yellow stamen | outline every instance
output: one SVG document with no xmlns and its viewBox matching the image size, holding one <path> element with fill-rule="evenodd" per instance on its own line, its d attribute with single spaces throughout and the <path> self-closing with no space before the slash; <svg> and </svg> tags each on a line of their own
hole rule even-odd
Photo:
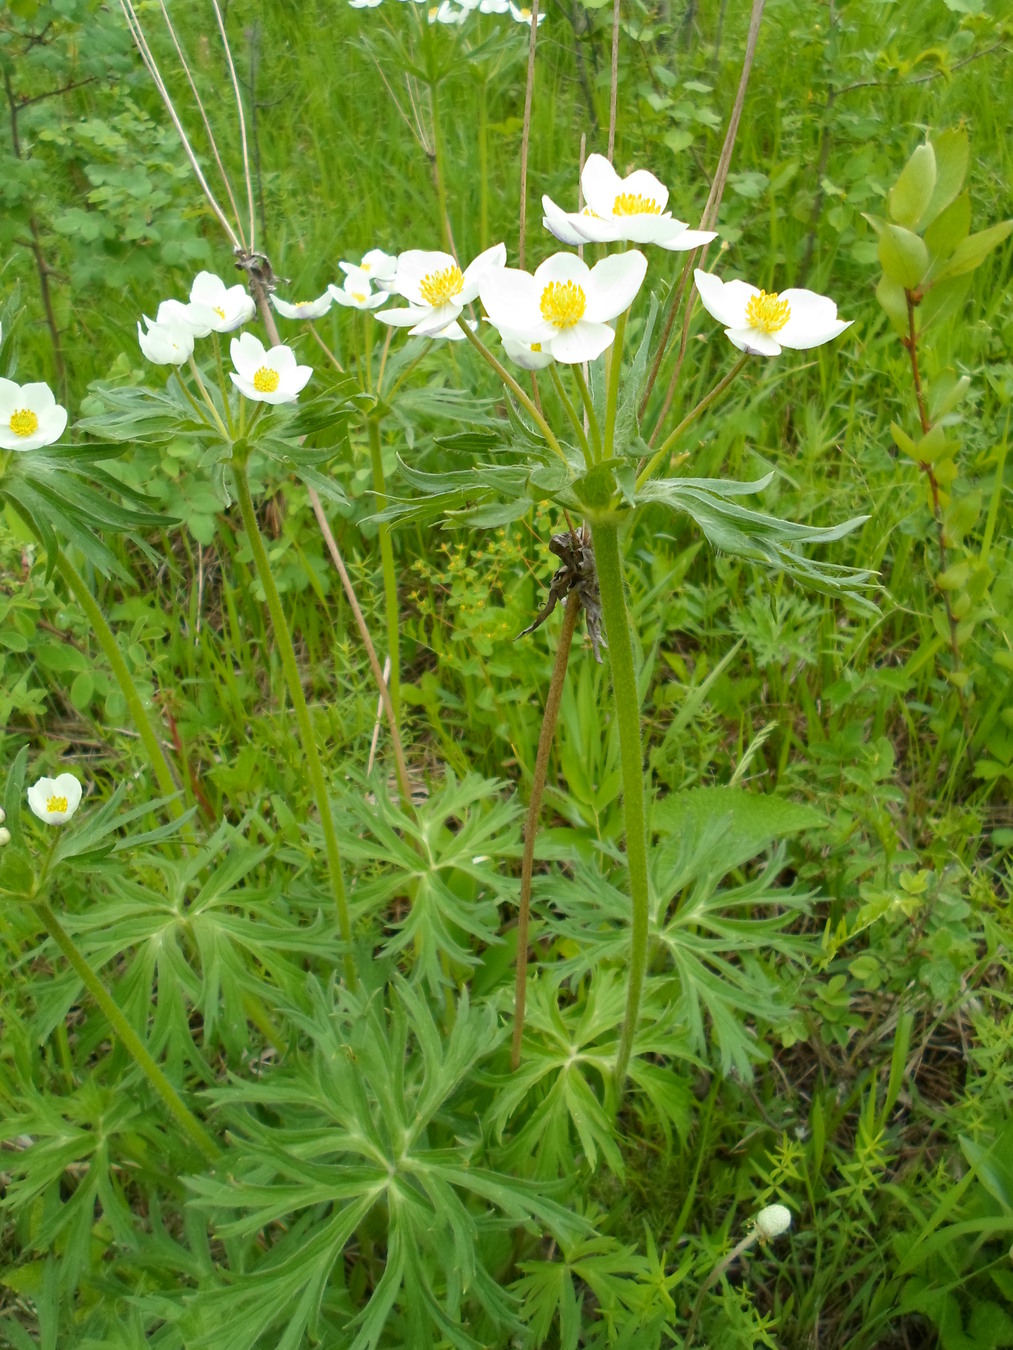
<svg viewBox="0 0 1013 1350">
<path fill-rule="evenodd" d="M 456 264 L 444 269 L 426 274 L 420 285 L 420 295 L 427 304 L 436 307 L 446 304 L 462 291 L 463 285 L 463 274 Z"/>
<path fill-rule="evenodd" d="M 47 799 L 46 807 L 48 814 L 67 812 L 68 804 L 68 799 L 64 796 L 52 796 Z"/>
<path fill-rule="evenodd" d="M 226 319 L 226 314 L 224 308 L 217 306 L 213 306 L 213 312 L 224 322 Z"/>
<path fill-rule="evenodd" d="M 773 334 L 781 330 L 790 319 L 790 307 L 788 302 L 779 299 L 777 293 L 767 293 L 762 290 L 748 301 L 745 314 L 747 326 L 767 334 Z"/>
<path fill-rule="evenodd" d="M 277 371 L 267 367 L 260 367 L 256 372 L 253 379 L 253 385 L 258 393 L 272 393 L 276 391 L 280 381 L 280 377 Z"/>
<path fill-rule="evenodd" d="M 538 342 L 530 343 L 530 349 L 532 352 L 539 353 L 542 351 L 542 344 Z"/>
<path fill-rule="evenodd" d="M 582 288 L 573 281 L 559 282 L 555 281 L 549 283 L 542 292 L 540 303 L 540 310 L 544 319 L 562 330 L 576 325 L 583 317 L 586 307 L 586 296 Z"/>
<path fill-rule="evenodd" d="M 366 293 L 356 292 L 353 293 L 351 298 L 359 304 L 363 304 L 367 299 Z"/>
<path fill-rule="evenodd" d="M 612 212 L 614 216 L 626 216 L 646 214 L 651 215 L 661 215 L 661 208 L 658 202 L 652 198 L 640 194 L 620 193 L 615 198 Z"/>
<path fill-rule="evenodd" d="M 17 436 L 24 438 L 34 435 L 38 428 L 38 418 L 35 412 L 29 409 L 18 409 L 11 414 L 9 425 L 12 432 Z"/>
</svg>

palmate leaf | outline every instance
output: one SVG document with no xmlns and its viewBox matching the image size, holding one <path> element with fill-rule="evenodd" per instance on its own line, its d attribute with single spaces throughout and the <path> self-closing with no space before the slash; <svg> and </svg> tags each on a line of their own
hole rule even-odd
<svg viewBox="0 0 1013 1350">
<path fill-rule="evenodd" d="M 519 1329 L 514 1302 L 498 1285 L 482 1259 L 484 1238 L 503 1225 L 518 1225 L 574 1243 L 588 1227 L 561 1206 L 544 1183 L 536 1186 L 481 1166 L 472 1102 L 476 1071 L 503 1039 L 494 1011 L 461 998 L 447 1032 L 439 1027 L 420 992 L 401 980 L 391 990 L 371 998 L 310 983 L 308 1006 L 289 1009 L 309 1048 L 259 1080 L 239 1082 L 208 1094 L 228 1120 L 236 1144 L 226 1175 L 197 1178 L 192 1183 L 197 1206 L 211 1215 L 215 1231 L 233 1253 L 233 1267 L 224 1280 L 201 1290 L 194 1303 L 194 1323 L 186 1344 L 196 1350 L 251 1350 L 253 1346 L 301 1347 L 306 1336 L 363 1350 L 371 1350 L 397 1325 L 407 1345 L 429 1345 L 442 1337 L 463 1349 L 482 1345 L 472 1332 L 477 1308 L 503 1332 Z M 364 1223 L 376 1250 L 375 1280 L 358 1307 L 351 1306 L 342 1271 L 365 1260 L 359 1243 L 344 1251 Z"/>
<path fill-rule="evenodd" d="M 698 525 L 711 544 L 722 551 L 773 566 L 806 587 L 828 594 L 842 594 L 868 612 L 879 612 L 865 593 L 873 584 L 873 571 L 813 560 L 796 551 L 799 544 L 831 543 L 853 531 L 869 518 L 863 515 L 830 527 L 808 526 L 749 509 L 729 500 L 733 497 L 762 491 L 772 479 L 772 474 L 751 483 L 735 483 L 717 479 L 666 478 L 650 480 L 637 490 L 637 504 L 657 502 L 689 515 Z"/>
<path fill-rule="evenodd" d="M 128 576 L 97 532 L 129 533 L 141 549 L 148 551 L 139 536 L 142 530 L 164 527 L 168 523 L 164 514 L 150 510 L 151 499 L 124 484 L 101 467 L 101 461 L 121 453 L 125 447 L 73 447 L 51 446 L 11 457 L 0 481 L 0 500 L 6 500 L 36 534 L 47 553 L 47 577 L 52 573 L 60 547 L 74 543 L 100 572 L 124 579 Z"/>
<path fill-rule="evenodd" d="M 704 1055 L 712 1040 L 723 1073 L 733 1069 L 748 1078 L 754 1063 L 769 1057 L 756 1035 L 756 1022 L 782 1026 L 791 1015 L 783 974 L 775 973 L 775 957 L 782 973 L 786 963 L 801 963 L 809 956 L 808 942 L 791 931 L 797 917 L 808 910 L 808 896 L 774 885 L 783 863 L 778 851 L 754 878 L 730 886 L 723 882 L 728 872 L 759 852 L 775 833 L 789 833 L 814 823 L 798 819 L 778 822 L 774 812 L 765 824 L 751 811 L 737 824 L 734 794 L 707 820 L 704 812 L 674 805 L 654 823 L 665 831 L 650 853 L 651 989 L 673 1009 L 692 1054 Z M 546 885 L 541 896 L 565 916 L 551 925 L 579 948 L 578 954 L 559 963 L 559 970 L 581 978 L 608 960 L 623 966 L 628 959 L 628 896 L 606 875 L 585 864 L 577 864 L 574 886 Z"/>
<path fill-rule="evenodd" d="M 388 799 L 379 783 L 373 785 L 373 801 L 350 792 L 339 803 L 339 839 L 344 857 L 363 866 L 351 899 L 356 914 L 373 916 L 396 900 L 406 902 L 404 917 L 388 919 L 390 935 L 381 947 L 386 957 L 411 953 L 413 977 L 424 981 L 434 992 L 449 983 L 444 960 L 467 968 L 479 964 L 484 947 L 501 943 L 499 906 L 515 896 L 517 882 L 503 875 L 502 859 L 518 857 L 521 849 L 518 824 L 521 808 L 517 801 L 500 798 L 500 783 L 471 774 L 459 781 L 449 770 L 443 785 L 417 807 L 414 820 Z"/>
</svg>

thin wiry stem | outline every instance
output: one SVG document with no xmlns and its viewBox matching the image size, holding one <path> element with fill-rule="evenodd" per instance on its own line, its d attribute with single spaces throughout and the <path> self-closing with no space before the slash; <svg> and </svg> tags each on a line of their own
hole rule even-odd
<svg viewBox="0 0 1013 1350">
<path fill-rule="evenodd" d="M 620 22 L 620 0 L 614 0 L 614 6 L 612 36 L 610 94 L 610 111 L 608 145 L 608 160 L 613 161 L 617 114 L 618 62 L 618 57 Z"/>
<path fill-rule="evenodd" d="M 235 250 L 242 251 L 244 246 L 212 192 L 160 73 L 156 62 L 145 37 L 131 0 L 120 0 L 120 5 L 135 43 L 181 140 L 184 150 L 207 201 Z"/>
<path fill-rule="evenodd" d="M 237 229 L 241 229 L 239 221 L 239 212 L 227 173 L 219 153 L 211 125 L 177 35 L 165 6 L 164 0 L 160 0 L 160 8 L 166 25 L 174 45 L 181 66 L 191 90 L 197 108 L 206 131 L 211 150 L 237 223 Z"/>
<path fill-rule="evenodd" d="M 229 68 L 236 104 L 243 161 L 244 176 L 247 190 L 249 217 L 249 251 L 255 251 L 255 214 L 244 111 L 239 84 L 223 19 L 217 0 L 212 0 Z"/>
<path fill-rule="evenodd" d="M 526 211 L 527 175 L 530 130 L 539 6 L 539 0 L 532 0 L 531 11 L 531 30 L 530 35 L 524 109 L 521 153 L 518 267 L 523 270 L 525 257 Z"/>
<path fill-rule="evenodd" d="M 718 163 L 699 226 L 700 230 L 711 230 L 715 223 L 727 180 L 759 34 L 765 4 L 765 0 L 753 0 L 751 15 L 739 85 Z M 664 329 L 640 405 L 642 419 L 666 351 L 674 319 L 685 291 L 691 269 L 698 264 L 702 267 L 709 244 L 687 256 L 685 268 L 670 306 Z M 666 393 L 663 405 L 648 443 L 653 445 L 672 403 L 686 351 L 692 307 L 686 306 L 678 356 Z"/>
</svg>

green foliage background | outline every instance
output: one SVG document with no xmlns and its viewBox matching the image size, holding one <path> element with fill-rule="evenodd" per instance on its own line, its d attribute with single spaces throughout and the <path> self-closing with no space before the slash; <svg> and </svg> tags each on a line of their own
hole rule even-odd
<svg viewBox="0 0 1013 1350">
<path fill-rule="evenodd" d="M 889 190 L 925 136 L 967 130 L 972 230 L 1010 216 L 1009 5 L 957 0 L 768 1 L 710 267 L 776 291 L 798 284 L 832 295 L 853 326 L 834 346 L 751 365 L 722 413 L 693 428 L 687 474 L 772 479 L 763 506 L 817 527 L 868 514 L 868 523 L 819 556 L 880 574 L 876 616 L 704 547 L 694 525 L 647 507 L 628 547 L 652 783 L 652 964 L 629 1098 L 614 1127 L 604 1089 L 621 1018 L 625 921 L 618 752 L 604 671 L 575 649 L 554 754 L 535 898 L 543 967 L 530 992 L 530 1046 L 517 1076 L 507 1066 L 520 808 L 530 782 L 554 639 L 550 629 L 513 642 L 542 604 L 556 514 L 543 506 L 497 529 L 442 531 L 412 522 L 395 531 L 410 758 L 422 805 L 414 827 L 366 768 L 377 696 L 300 483 L 278 471 L 261 484 L 261 509 L 337 806 L 366 985 L 356 996 L 340 987 L 337 935 L 320 908 L 312 809 L 245 535 L 186 439 L 139 441 L 113 468 L 125 492 L 145 492 L 162 523 L 83 557 L 140 685 L 158 698 L 166 736 L 206 805 L 202 848 L 184 857 L 156 839 L 93 832 L 57 873 L 65 921 L 156 1054 L 230 1145 L 227 1169 L 201 1171 L 24 905 L 2 904 L 0 1344 L 23 1347 L 682 1346 L 699 1297 L 698 1345 L 862 1348 L 916 1345 L 972 1350 L 1013 1345 L 1010 1017 L 1013 677 L 1008 437 L 1013 378 L 1010 243 L 999 243 L 920 346 L 928 388 L 971 382 L 952 424 L 950 499 L 968 505 L 948 544 L 973 610 L 955 654 L 938 586 L 935 524 L 925 478 L 890 426 L 916 427 L 909 358 L 876 295 Z M 232 265 L 115 7 L 88 0 L 12 0 L 0 16 L 0 66 L 9 116 L 0 151 L 0 374 L 50 381 L 76 417 L 100 410 L 91 382 L 153 383 L 136 346 L 135 323 L 207 266 L 228 277 Z M 232 1 L 226 16 L 251 119 L 259 240 L 293 298 L 316 296 L 362 250 L 441 246 L 431 163 L 403 117 L 413 6 Z M 27 743 L 35 776 L 72 761 L 98 803 L 140 807 L 155 793 L 86 620 L 11 511 L 0 521 L 0 700 L 5 768 Z M 698 220 L 741 68 L 748 7 L 632 3 L 623 19 L 616 165 L 648 166 L 670 185 L 675 215 Z M 503 237 L 515 262 L 526 28 L 476 14 L 460 32 L 422 26 L 418 50 L 439 65 L 450 221 L 462 260 Z M 575 2 L 551 4 L 539 38 L 529 174 L 528 263 L 556 250 L 540 225 L 539 195 L 574 205 L 580 137 L 605 149 L 611 10 Z M 397 467 L 443 473 L 472 463 L 446 436 L 496 426 L 495 390 L 469 351 L 447 344 L 427 357 L 387 426 L 383 453 L 393 493 L 415 496 Z M 383 607 L 368 451 L 355 429 L 330 472 L 345 497 L 334 526 L 379 633 Z M 240 164 L 222 53 L 202 5 L 173 7 L 229 166 Z M 707 1276 L 765 1202 L 791 1205 L 795 1229 L 701 1294 Z M 728 367 L 726 339 L 696 320 L 672 426 Z M 360 316 L 334 309 L 319 334 L 346 365 L 363 343 Z M 15 894 L 16 834 L 0 882 Z M 652 256 L 652 285 L 678 272 Z M 325 365 L 304 334 L 299 357 Z"/>
</svg>

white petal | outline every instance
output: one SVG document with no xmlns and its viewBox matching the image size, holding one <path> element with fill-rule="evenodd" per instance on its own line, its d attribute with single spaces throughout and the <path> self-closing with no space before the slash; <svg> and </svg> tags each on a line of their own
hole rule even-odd
<svg viewBox="0 0 1013 1350">
<path fill-rule="evenodd" d="M 741 281 L 722 282 L 717 276 L 695 269 L 694 276 L 697 290 L 704 308 L 721 324 L 735 328 L 746 328 L 746 308 L 750 299 L 759 293 L 759 289 Z"/>
<path fill-rule="evenodd" d="M 779 299 L 787 303 L 790 311 L 788 320 L 776 336 L 782 346 L 798 350 L 810 349 L 831 340 L 842 332 L 850 323 L 838 321 L 836 304 L 829 298 L 802 288 L 792 288 L 779 294 Z"/>
<path fill-rule="evenodd" d="M 790 321 L 776 336 L 782 346 L 795 350 L 808 350 L 826 343 L 834 339 L 846 330 L 854 322 L 837 320 L 827 326 L 820 328 L 813 327 L 807 331 L 802 331 L 791 326 Z"/>
<path fill-rule="evenodd" d="M 542 323 L 539 302 L 541 291 L 535 279 L 524 271 L 503 267 L 486 272 L 480 280 L 479 295 L 491 323 L 497 328 L 504 327 L 510 330 L 524 332 Z"/>
<path fill-rule="evenodd" d="M 600 243 L 615 242 L 626 238 L 623 225 L 618 221 L 601 218 L 586 210 L 571 217 L 574 228 L 582 237 L 582 242 L 591 242 Z"/>
<path fill-rule="evenodd" d="M 584 317 L 589 323 L 600 323 L 616 317 L 631 305 L 643 282 L 646 272 L 647 262 L 645 256 L 637 250 L 632 250 L 610 256 L 597 263 L 588 277 L 587 290 L 587 304 Z"/>
<path fill-rule="evenodd" d="M 230 357 L 236 369 L 242 376 L 251 378 L 257 369 L 265 363 L 266 350 L 258 338 L 248 332 L 244 332 L 230 343 Z"/>
<path fill-rule="evenodd" d="M 571 327 L 559 330 L 544 344 L 556 360 L 568 364 L 577 364 L 595 359 L 610 346 L 614 339 L 614 331 L 605 324 L 582 321 Z"/>
<path fill-rule="evenodd" d="M 667 206 L 669 191 L 667 187 L 649 171 L 641 169 L 636 170 L 621 181 L 619 191 L 624 194 L 644 197 L 656 203 L 660 212 L 664 212 Z"/>
<path fill-rule="evenodd" d="M 559 252 L 546 259 L 536 270 L 533 277 L 539 298 L 546 286 L 553 281 L 573 281 L 586 290 L 591 269 L 576 255 Z"/>
<path fill-rule="evenodd" d="M 738 349 L 749 354 L 767 356 L 775 356 L 780 354 L 781 348 L 779 341 L 780 333 L 774 336 L 751 327 L 725 328 L 725 334 Z"/>
<path fill-rule="evenodd" d="M 655 241 L 659 246 L 671 251 L 690 251 L 701 247 L 717 237 L 717 232 L 683 229 L 664 239 L 659 239 Z"/>
<path fill-rule="evenodd" d="M 423 306 L 411 306 L 404 308 L 399 308 L 386 310 L 376 316 L 379 321 L 395 327 L 412 327 L 420 321 L 430 312 L 428 308 Z"/>
<path fill-rule="evenodd" d="M 437 336 L 441 330 L 454 322 L 462 312 L 463 305 L 451 302 L 438 306 L 429 308 L 424 315 L 410 330 L 410 335 L 430 337 Z"/>
<path fill-rule="evenodd" d="M 479 293 L 479 284 L 484 274 L 493 269 L 503 269 L 506 261 L 506 251 L 505 244 L 499 243 L 480 254 L 470 263 L 463 273 L 464 283 L 459 298 L 462 304 L 470 303 Z"/>
<path fill-rule="evenodd" d="M 420 290 L 421 284 L 425 277 L 435 272 L 441 272 L 457 266 L 456 260 L 449 254 L 439 251 L 409 250 L 398 256 L 397 267 L 391 288 L 415 305 L 426 305 Z"/>
<path fill-rule="evenodd" d="M 546 195 L 542 196 L 543 214 L 542 224 L 557 240 L 571 246 L 579 246 L 586 241 L 585 236 L 575 227 L 580 218 L 577 213 L 566 213 Z"/>
<path fill-rule="evenodd" d="M 540 343 L 534 343 L 502 332 L 500 336 L 505 353 L 510 360 L 524 369 L 531 370 L 542 369 L 552 363 L 555 359 L 549 350 Z"/>
<path fill-rule="evenodd" d="M 602 155 L 594 153 L 586 160 L 581 177 L 581 184 L 584 197 L 588 205 L 598 217 L 611 218 L 615 197 L 622 189 L 622 181 L 611 163 Z"/>
</svg>

